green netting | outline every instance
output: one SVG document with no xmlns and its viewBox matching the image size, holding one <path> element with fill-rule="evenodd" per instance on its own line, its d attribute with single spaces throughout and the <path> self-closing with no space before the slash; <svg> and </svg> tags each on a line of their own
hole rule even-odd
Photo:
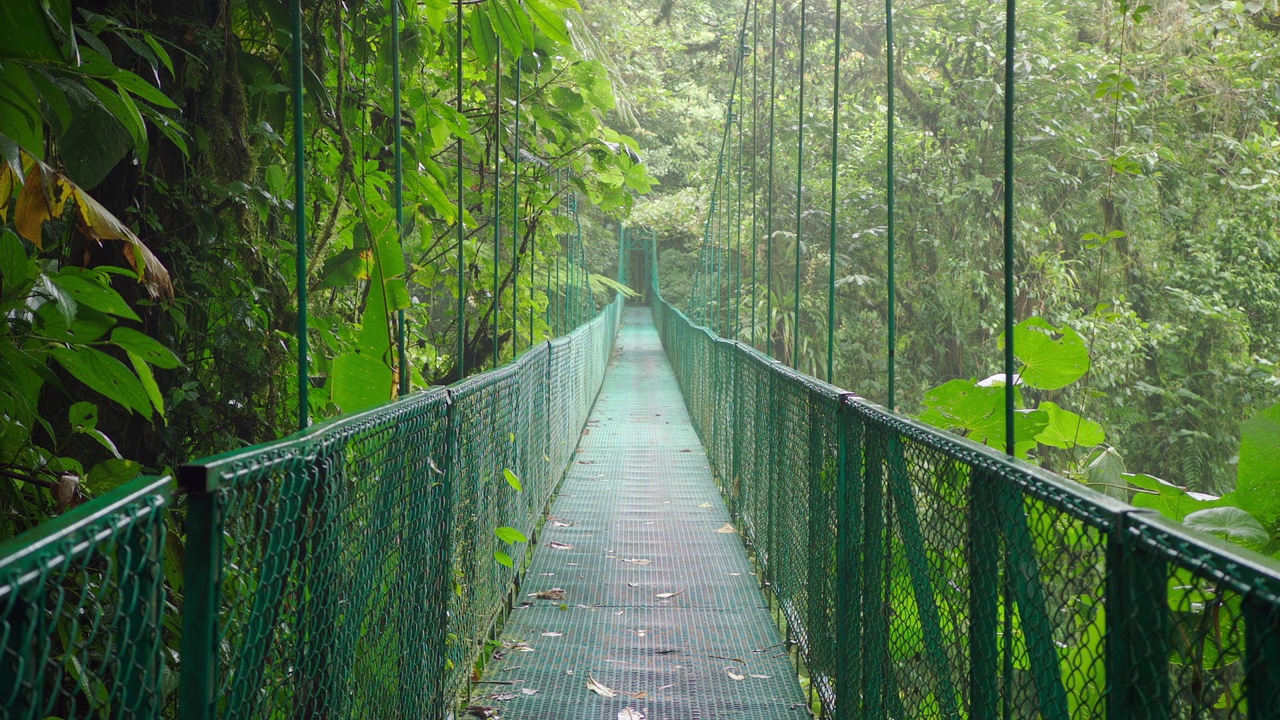
<svg viewBox="0 0 1280 720">
<path fill-rule="evenodd" d="M 496 562 L 495 551 L 513 552 L 494 532 L 508 526 L 532 537 L 603 377 L 622 306 L 618 300 L 596 319 L 563 338 L 542 344 L 497 370 L 314 428 L 295 437 L 183 467 L 179 479 L 191 502 L 189 525 L 213 527 L 208 548 L 189 541 L 184 645 L 183 717 L 443 717 L 462 688 L 517 579 L 517 569 Z M 212 615 L 190 605 L 193 593 L 205 598 Z M 504 476 L 508 469 L 521 479 L 519 492 Z"/>
<path fill-rule="evenodd" d="M 0 718 L 7 720 L 39 720 L 47 718 L 159 717 L 162 707 L 173 708 L 165 700 L 176 679 L 161 651 L 166 596 L 164 590 L 165 509 L 169 502 L 171 481 L 143 477 L 73 509 L 54 520 L 0 544 Z"/>
<path fill-rule="evenodd" d="M 164 555 L 169 481 L 137 480 L 0 546 L 0 716 L 3 720 L 98 717 L 269 718 L 446 717 L 517 581 L 517 570 L 497 563 L 494 552 L 511 549 L 494 532 L 506 525 L 533 537 L 603 378 L 622 308 L 620 300 L 567 336 L 537 346 L 498 370 L 332 421 L 279 441 L 192 463 L 178 473 L 186 511 L 171 518 L 185 529 L 185 545 L 173 549 L 172 566 Z M 181 617 L 163 615 L 166 602 L 181 603 Z M 504 476 L 508 469 L 520 479 L 520 492 Z M 170 582 L 174 594 L 167 597 L 163 580 L 171 566 Z"/>
<path fill-rule="evenodd" d="M 1173 523 L 957 436 L 914 422 L 786 367 L 745 345 L 721 339 L 660 299 L 655 286 L 657 324 L 690 410 L 726 496 L 796 639 L 826 711 L 844 718 L 1275 718 L 1280 711 L 1280 567 L 1273 561 Z"/>
</svg>

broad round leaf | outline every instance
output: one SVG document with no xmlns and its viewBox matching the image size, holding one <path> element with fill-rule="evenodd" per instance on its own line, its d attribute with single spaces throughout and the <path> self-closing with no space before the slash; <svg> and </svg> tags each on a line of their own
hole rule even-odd
<svg viewBox="0 0 1280 720">
<path fill-rule="evenodd" d="M 1186 526 L 1196 530 L 1209 533 L 1241 544 L 1260 545 L 1270 541 L 1270 536 L 1259 522 L 1247 512 L 1237 507 L 1227 506 L 1202 510 L 1187 515 L 1183 522 Z"/>
<path fill-rule="evenodd" d="M 1085 419 L 1075 413 L 1061 408 L 1055 403 L 1047 401 L 1040 404 L 1039 409 L 1047 412 L 1047 426 L 1035 437 L 1038 442 L 1055 447 L 1067 449 L 1077 446 L 1091 447 L 1105 442 L 1105 431 L 1098 423 Z"/>
<path fill-rule="evenodd" d="M 1025 365 L 1019 374 L 1022 381 L 1031 387 L 1048 390 L 1062 388 L 1079 379 L 1089 370 L 1090 363 L 1087 345 L 1081 336 L 1069 326 L 1056 327 L 1040 317 L 1031 317 L 1014 327 L 1014 352 L 1017 359 Z"/>
</svg>

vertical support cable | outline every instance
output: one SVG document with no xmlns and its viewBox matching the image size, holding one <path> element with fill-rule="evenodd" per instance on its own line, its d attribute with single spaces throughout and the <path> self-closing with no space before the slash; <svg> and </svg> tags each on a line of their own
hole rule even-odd
<svg viewBox="0 0 1280 720">
<path fill-rule="evenodd" d="M 1015 405 L 1014 304 L 1014 88 L 1016 29 L 1016 0 L 1006 0 L 1005 74 L 1004 81 L 1004 215 L 1003 222 L 1004 248 L 1003 270 L 1004 280 L 1004 324 L 1005 346 L 1004 358 L 1005 386 L 1005 433 L 1006 453 L 1012 456 L 1015 452 Z"/>
<path fill-rule="evenodd" d="M 493 240 L 493 273 L 491 311 L 493 316 L 492 321 L 492 358 L 491 367 L 496 369 L 500 356 L 499 333 L 500 303 L 500 286 L 499 282 L 501 225 L 500 221 L 501 199 L 500 180 L 501 176 L 500 165 L 502 152 L 501 135 L 502 124 L 501 117 L 502 89 L 501 55 L 502 49 L 501 39 L 497 39 L 495 57 L 495 104 L 494 137 L 494 195 L 493 218 L 494 229 Z"/>
<path fill-rule="evenodd" d="M 836 254 L 837 214 L 838 147 L 839 129 L 840 69 L 842 0 L 836 0 L 835 6 L 834 45 L 834 54 L 830 172 L 830 229 L 829 248 L 828 323 L 826 381 L 834 384 L 833 369 L 834 326 L 835 314 L 834 297 Z"/>
<path fill-rule="evenodd" d="M 403 185 L 402 126 L 401 99 L 399 11 L 400 7 L 400 0 L 390 0 L 392 29 L 392 70 L 393 110 L 395 115 L 394 130 L 394 151 L 395 205 L 398 248 L 403 242 L 404 227 L 403 206 Z M 407 357 L 406 318 L 405 308 L 400 308 L 397 312 L 397 336 L 399 371 L 399 395 L 408 395 L 410 389 L 410 371 Z"/>
<path fill-rule="evenodd" d="M 887 108 L 886 156 L 887 254 L 887 353 L 886 358 L 887 380 L 887 406 L 890 411 L 896 411 L 896 357 L 895 238 L 895 183 L 894 168 L 895 130 L 895 103 L 894 80 L 895 45 L 892 0 L 885 0 L 886 50 L 886 76 Z"/>
<path fill-rule="evenodd" d="M 513 211 L 512 232 L 513 261 L 512 270 L 512 358 L 519 352 L 518 313 L 518 296 L 520 265 L 520 237 L 519 233 L 520 201 L 519 193 L 520 167 L 520 151 L 521 139 L 520 135 L 521 103 L 521 58 L 517 58 L 515 70 L 515 110 L 513 149 L 513 184 L 512 207 Z"/>
<path fill-rule="evenodd" d="M 303 87 L 302 16 L 301 0 L 292 0 L 292 45 L 291 60 L 293 116 L 295 190 L 294 205 L 295 237 L 296 252 L 295 260 L 297 295 L 298 373 L 297 377 L 299 398 L 299 430 L 309 427 L 309 364 L 307 279 L 306 262 L 307 258 L 305 154 Z"/>
<path fill-rule="evenodd" d="M 742 255 L 743 165 L 745 145 L 743 122 L 746 91 L 744 79 L 739 88 L 741 99 L 738 104 L 738 127 L 737 200 L 735 206 L 735 214 L 734 227 L 736 247 L 734 254 L 735 280 L 733 329 L 732 340 L 738 340 L 741 333 L 741 315 Z M 746 26 L 744 17 L 744 25 L 739 37 L 739 75 L 747 50 L 745 40 Z"/>
<path fill-rule="evenodd" d="M 456 317 L 458 326 L 457 353 L 458 381 L 466 377 L 465 351 L 466 339 L 466 285 L 464 243 L 464 219 L 465 208 L 463 167 L 464 151 L 462 140 L 460 136 L 457 140 L 456 171 L 456 190 L 458 202 L 456 222 L 457 236 L 457 292 Z M 464 113 L 463 100 L 463 0 L 456 0 L 456 68 L 456 109 L 459 114 Z"/>
<path fill-rule="evenodd" d="M 757 243 L 758 239 L 757 220 L 758 211 L 757 202 L 758 198 L 757 177 L 758 153 L 758 122 L 759 118 L 758 101 L 758 35 L 759 31 L 758 0 L 752 0 L 753 29 L 752 34 L 752 107 L 753 129 L 752 133 L 751 196 L 752 215 L 751 220 L 751 247 L 752 255 L 751 278 L 751 342 L 753 347 L 757 347 L 757 268 L 758 258 Z"/>
<path fill-rule="evenodd" d="M 766 355 L 772 356 L 773 325 L 772 321 L 773 237 L 775 130 L 776 96 L 777 19 L 777 0 L 773 0 L 771 16 L 771 46 L 769 92 L 769 120 L 767 172 L 768 176 L 767 191 L 766 256 L 766 310 L 765 317 Z"/>
<path fill-rule="evenodd" d="M 806 13 L 806 0 L 801 0 L 800 7 L 799 82 L 799 101 L 797 136 L 796 226 L 794 259 L 795 263 L 794 286 L 795 298 L 794 302 L 792 367 L 799 370 L 800 328 L 800 278 L 803 175 L 803 153 L 805 98 Z"/>
</svg>

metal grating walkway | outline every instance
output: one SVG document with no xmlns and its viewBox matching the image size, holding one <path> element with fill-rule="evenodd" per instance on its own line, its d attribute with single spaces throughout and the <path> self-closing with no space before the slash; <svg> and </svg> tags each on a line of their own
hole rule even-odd
<svg viewBox="0 0 1280 720">
<path fill-rule="evenodd" d="M 496 708 L 508 720 L 612 720 L 629 717 L 628 707 L 649 720 L 733 719 L 738 720 L 808 718 L 801 689 L 738 535 L 725 525 L 731 520 L 714 484 L 703 449 L 691 424 L 677 382 L 661 346 L 649 307 L 627 307 L 614 359 L 535 552 L 521 591 L 526 602 L 513 611 L 503 633 L 502 657 L 491 663 L 472 703 Z M 617 694 L 609 698 L 587 689 L 590 678 Z M 534 592 L 563 590 L 563 600 L 535 598 Z"/>
</svg>

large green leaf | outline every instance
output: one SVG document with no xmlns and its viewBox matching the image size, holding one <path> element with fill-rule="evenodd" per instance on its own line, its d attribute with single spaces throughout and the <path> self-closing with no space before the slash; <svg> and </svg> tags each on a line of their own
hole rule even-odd
<svg viewBox="0 0 1280 720">
<path fill-rule="evenodd" d="M 1263 545 L 1269 540 L 1270 536 L 1260 523 L 1249 513 L 1237 507 L 1225 506 L 1196 511 L 1183 518 L 1183 523 L 1190 528 L 1215 535 L 1231 541 L 1247 545 Z"/>
<path fill-rule="evenodd" d="M 1183 488 L 1151 475 L 1139 473 L 1124 473 L 1122 476 L 1134 493 L 1130 501 L 1134 506 L 1153 509 L 1173 520 L 1180 521 L 1189 514 L 1196 511 L 1230 504 L 1234 501 L 1229 497 L 1222 497 L 1190 492 Z"/>
<path fill-rule="evenodd" d="M 1047 425 L 1036 437 L 1037 441 L 1043 444 L 1066 449 L 1078 446 L 1092 447 L 1105 441 L 1105 432 L 1100 424 L 1083 418 L 1075 413 L 1061 408 L 1055 403 L 1047 401 L 1040 404 L 1039 409 L 1047 412 Z"/>
<path fill-rule="evenodd" d="M 4 0 L 0 5 L 0 59 L 14 59 L 61 64 L 66 62 L 66 57 L 52 31 L 39 0 Z"/>
<path fill-rule="evenodd" d="M 1253 513 L 1270 527 L 1280 515 L 1280 403 L 1263 410 L 1241 425 L 1241 438 L 1237 476 L 1237 487 L 1233 495 L 1239 505 Z"/>
<path fill-rule="evenodd" d="M 92 467 L 87 474 L 85 480 L 85 487 L 96 495 L 100 495 L 114 489 L 141 474 L 142 465 L 135 461 L 116 458 L 112 458 L 101 462 Z"/>
<path fill-rule="evenodd" d="M 1077 380 L 1089 371 L 1090 363 L 1087 345 L 1081 337 L 1069 326 L 1056 327 L 1040 317 L 1031 317 L 1014 327 L 1014 351 L 1017 358 L 1024 366 L 1020 373 L 1020 380 L 1031 387 L 1047 390 L 1059 389 Z M 1000 343 L 1003 348 L 1003 336 Z"/>
<path fill-rule="evenodd" d="M 349 413 L 385 402 L 390 399 L 393 382 L 393 371 L 382 361 L 363 353 L 350 353 L 338 357 L 333 361 L 332 400 L 343 412 Z"/>
<path fill-rule="evenodd" d="M 145 334 L 127 327 L 118 327 L 111 333 L 111 342 L 138 356 L 142 359 L 154 366 L 166 369 L 172 369 L 177 367 L 181 364 L 179 358 L 170 350 L 151 337 Z"/>
<path fill-rule="evenodd" d="M 558 11 L 544 4 L 542 0 L 524 0 L 531 20 L 543 34 L 557 42 L 567 45 L 572 44 L 565 21 Z"/>
<path fill-rule="evenodd" d="M 920 420 L 940 427 L 964 430 L 970 439 L 1003 449 L 1005 442 L 1005 389 L 1003 384 L 980 385 L 971 380 L 957 379 L 926 392 L 924 400 L 927 410 L 920 416 Z M 1037 437 L 1047 425 L 1047 413 L 1039 410 L 1031 411 L 1018 409 L 1015 414 L 1015 454 L 1024 455 L 1035 446 Z M 1021 405 L 1021 396 L 1017 393 L 1014 404 Z"/>
<path fill-rule="evenodd" d="M 1088 484 L 1095 489 L 1108 495 L 1125 501 L 1129 500 L 1129 487 L 1124 476 L 1126 471 L 1122 457 L 1113 448 L 1105 447 L 1086 467 Z"/>
<path fill-rule="evenodd" d="M 70 294 L 77 303 L 100 312 L 136 321 L 141 321 L 137 315 L 116 291 L 99 283 L 97 274 L 74 268 L 63 268 L 58 274 L 51 276 L 52 282 Z"/>
<path fill-rule="evenodd" d="M 48 351 L 64 369 L 91 389 L 113 400 L 128 409 L 134 410 L 151 420 L 153 410 L 151 400 L 139 379 L 123 363 L 97 349 L 86 347 L 75 348 L 55 347 Z"/>
</svg>

